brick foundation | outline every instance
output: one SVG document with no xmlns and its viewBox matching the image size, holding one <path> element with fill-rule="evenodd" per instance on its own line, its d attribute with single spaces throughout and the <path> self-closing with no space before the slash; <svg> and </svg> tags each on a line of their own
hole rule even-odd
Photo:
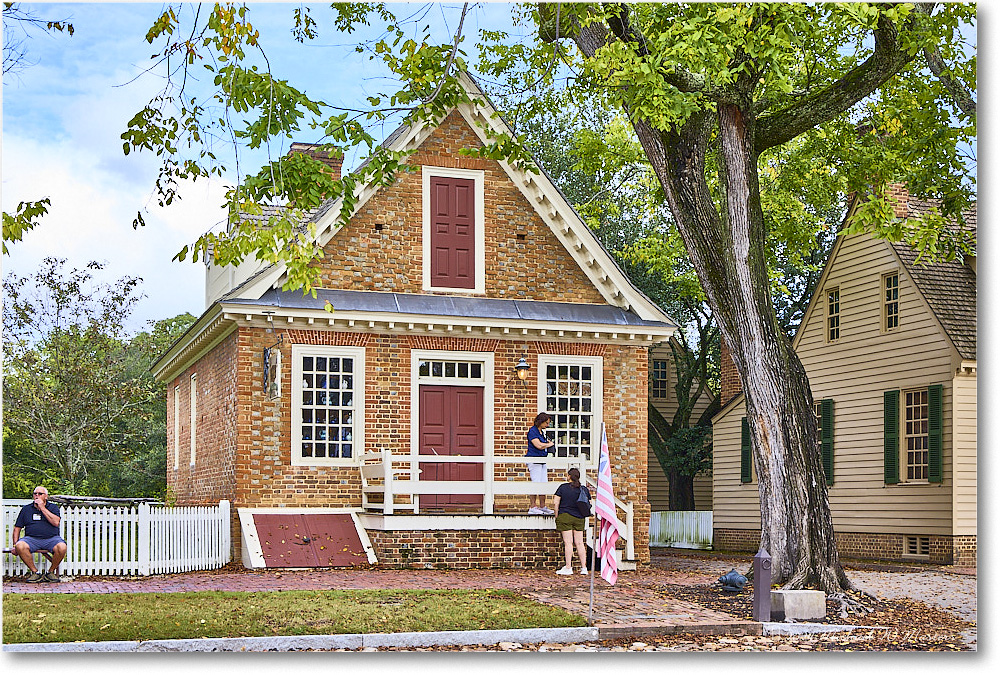
<svg viewBox="0 0 1000 675">
<path fill-rule="evenodd" d="M 501 568 L 533 569 L 561 567 L 563 562 L 563 546 L 561 536 L 556 530 L 502 530 L 382 531 L 368 530 L 368 535 L 375 549 L 380 566 L 388 568 L 417 569 L 456 569 Z"/>
<path fill-rule="evenodd" d="M 892 561 L 906 561 L 923 560 L 937 564 L 948 564 L 963 567 L 976 567 L 977 535 L 929 535 L 929 557 L 921 558 L 905 555 L 907 534 L 836 532 L 835 536 L 839 555 L 850 558 Z M 760 543 L 760 530 L 713 529 L 713 549 L 718 550 L 756 553 Z"/>
</svg>

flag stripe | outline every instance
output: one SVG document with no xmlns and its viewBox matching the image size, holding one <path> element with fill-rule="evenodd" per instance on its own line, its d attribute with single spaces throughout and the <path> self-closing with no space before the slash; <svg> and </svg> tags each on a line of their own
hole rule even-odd
<svg viewBox="0 0 1000 675">
<path fill-rule="evenodd" d="M 602 423 L 601 448 L 600 452 L 595 511 L 600 520 L 600 527 L 596 549 L 602 560 L 601 577 L 611 584 L 615 584 L 617 579 L 617 559 L 614 555 L 615 546 L 620 536 L 614 501 L 610 463 L 606 429 Z"/>
</svg>

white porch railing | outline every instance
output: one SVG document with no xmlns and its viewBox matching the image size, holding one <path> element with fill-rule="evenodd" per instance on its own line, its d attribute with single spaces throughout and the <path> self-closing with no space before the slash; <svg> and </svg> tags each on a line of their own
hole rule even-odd
<svg viewBox="0 0 1000 675">
<path fill-rule="evenodd" d="M 65 505 L 61 507 L 60 533 L 67 543 L 67 557 L 60 566 L 60 573 L 76 575 L 144 575 L 220 568 L 231 560 L 230 503 L 224 499 L 218 506 L 202 507 L 178 507 L 154 506 L 144 503 L 134 507 Z M 27 500 L 4 500 L 4 548 L 11 547 L 11 532 L 18 513 Z M 4 556 L 3 576 L 21 575 L 28 571 L 23 562 L 12 553 Z M 40 556 L 36 555 L 36 566 L 40 561 Z"/>
<path fill-rule="evenodd" d="M 680 548 L 703 549 L 711 549 L 713 538 L 713 511 L 659 511 L 651 513 L 650 528 L 650 545 Z"/>
<path fill-rule="evenodd" d="M 480 456 L 392 454 L 390 450 L 384 448 L 381 452 L 364 454 L 361 458 L 362 504 L 365 511 L 380 511 L 387 516 L 401 510 L 419 514 L 418 495 L 483 495 L 483 515 L 494 515 L 496 497 L 516 495 L 552 495 L 563 481 L 562 477 L 569 468 L 576 467 L 581 471 L 581 481 L 588 485 L 593 493 L 596 489 L 596 480 L 590 478 L 586 471 L 585 461 L 578 458 L 549 457 L 545 459 L 550 478 L 557 475 L 561 480 L 541 482 L 510 478 L 498 480 L 494 478 L 496 467 L 525 465 L 533 459 L 528 457 L 490 457 Z M 484 481 L 428 481 L 419 479 L 419 464 L 424 462 L 441 463 L 483 463 Z M 616 498 L 615 502 L 626 518 L 618 523 L 619 531 L 626 544 L 626 560 L 634 560 L 634 512 L 632 504 Z M 373 495 L 381 495 L 381 501 L 372 501 Z"/>
</svg>

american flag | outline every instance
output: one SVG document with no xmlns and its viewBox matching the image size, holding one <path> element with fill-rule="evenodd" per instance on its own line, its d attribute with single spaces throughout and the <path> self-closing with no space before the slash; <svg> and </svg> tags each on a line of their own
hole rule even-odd
<svg viewBox="0 0 1000 675">
<path fill-rule="evenodd" d="M 606 429 L 602 423 L 602 435 L 598 474 L 598 482 L 596 496 L 596 514 L 600 519 L 600 527 L 597 545 L 597 554 L 601 557 L 602 563 L 600 576 L 612 585 L 616 583 L 618 574 L 617 567 L 617 560 L 614 554 L 615 545 L 620 536 L 614 500 Z"/>
</svg>

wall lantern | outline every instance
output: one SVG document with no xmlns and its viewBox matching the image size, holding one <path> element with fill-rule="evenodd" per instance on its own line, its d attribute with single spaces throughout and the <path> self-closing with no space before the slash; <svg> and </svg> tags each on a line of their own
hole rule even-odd
<svg viewBox="0 0 1000 675">
<path fill-rule="evenodd" d="M 530 366 L 524 357 L 521 357 L 515 367 L 517 377 L 522 381 L 526 380 Z"/>
</svg>

